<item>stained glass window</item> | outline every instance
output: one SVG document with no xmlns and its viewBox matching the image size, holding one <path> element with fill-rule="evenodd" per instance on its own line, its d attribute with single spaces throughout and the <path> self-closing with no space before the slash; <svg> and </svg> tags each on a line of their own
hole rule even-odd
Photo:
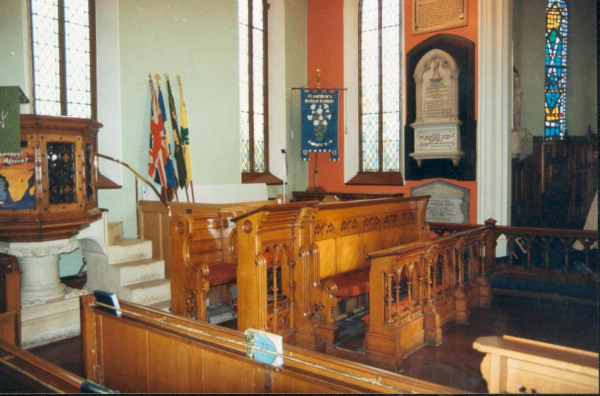
<svg viewBox="0 0 600 396">
<path fill-rule="evenodd" d="M 567 44 L 568 22 L 568 12 L 565 0 L 549 0 L 546 13 L 546 25 L 545 70 L 545 136 L 561 136 L 565 134 L 565 118 L 567 63 Z"/>
<path fill-rule="evenodd" d="M 398 0 L 361 0 L 359 9 L 360 55 L 359 83 L 360 89 L 360 128 L 361 172 L 399 172 L 400 168 L 401 95 L 401 68 L 402 2 Z"/>
<path fill-rule="evenodd" d="M 241 144 L 241 170 L 246 173 L 267 172 L 267 122 L 267 80 L 266 76 L 267 58 L 266 53 L 267 12 L 268 6 L 265 0 L 239 0 L 238 5 L 239 37 L 240 116 Z"/>
<path fill-rule="evenodd" d="M 94 35 L 93 22 L 94 0 L 31 0 L 31 19 L 34 89 L 35 113 L 43 115 L 63 115 L 84 118 L 95 118 L 95 77 L 92 72 L 94 59 L 92 45 Z"/>
</svg>

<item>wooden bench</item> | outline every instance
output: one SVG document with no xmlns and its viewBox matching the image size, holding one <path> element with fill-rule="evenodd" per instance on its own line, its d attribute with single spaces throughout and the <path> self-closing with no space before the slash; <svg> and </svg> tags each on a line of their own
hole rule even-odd
<svg viewBox="0 0 600 396">
<path fill-rule="evenodd" d="M 200 322 L 133 304 L 121 302 L 121 318 L 97 309 L 93 295 L 81 296 L 82 318 L 82 340 L 84 371 L 86 378 L 122 393 L 302 393 L 310 394 L 321 393 L 458 393 L 462 391 L 370 367 L 287 344 L 283 346 L 283 365 L 277 368 L 246 357 L 246 338 L 243 333 L 222 327 Z"/>
<path fill-rule="evenodd" d="M 367 254 L 383 249 L 429 238 L 429 228 L 425 221 L 425 213 L 428 197 L 401 198 L 326 204 L 318 204 L 310 223 L 309 244 L 305 245 L 313 257 L 306 262 L 309 266 L 309 283 L 314 286 L 309 288 L 308 303 L 309 311 L 304 314 L 319 326 L 320 338 L 325 340 L 325 351 L 332 352 L 332 345 L 338 341 L 338 323 L 340 318 L 336 315 L 341 301 L 368 293 L 371 289 L 369 278 L 369 262 L 364 258 Z"/>
<path fill-rule="evenodd" d="M 366 254 L 383 248 L 429 237 L 429 230 L 425 222 L 425 209 L 428 197 L 420 197 L 329 203 L 304 202 L 259 208 L 234 218 L 238 232 L 239 249 L 238 268 L 238 288 L 239 294 L 238 329 L 258 328 L 285 335 L 286 341 L 322 351 L 330 347 L 338 338 L 337 322 L 341 317 L 338 303 L 361 297 L 365 300 L 370 287 L 368 276 L 369 269 L 364 258 Z M 282 308 L 268 306 L 266 296 L 270 292 L 286 295 L 288 304 Z M 279 258 L 273 262 L 272 273 L 276 290 L 269 289 L 267 278 L 267 256 Z"/>
<path fill-rule="evenodd" d="M 489 249 L 493 236 L 490 226 L 480 226 L 470 230 L 371 253 L 367 257 L 371 264 L 370 279 L 371 284 L 369 324 L 365 339 L 367 360 L 372 364 L 393 371 L 400 370 L 403 358 L 424 344 L 439 345 L 442 341 L 442 330 L 457 321 L 466 324 L 471 308 L 485 300 L 490 287 L 484 275 L 484 260 L 493 259 L 493 248 Z"/>
<path fill-rule="evenodd" d="M 234 214 L 240 214 L 257 206 L 274 203 L 271 201 L 224 204 L 185 204 L 191 214 L 174 214 L 171 220 L 169 233 L 170 237 L 171 289 L 171 312 L 190 318 L 207 321 L 206 302 L 231 304 L 231 290 L 237 278 L 237 234 L 234 223 L 230 220 Z"/>
<path fill-rule="evenodd" d="M 481 364 L 482 377 L 486 380 L 489 393 L 540 393 L 544 394 L 555 393 L 571 394 L 576 393 L 599 394 L 599 354 L 572 348 L 524 339 L 505 335 L 501 337 L 494 336 L 480 337 L 473 343 L 473 349 L 486 354 Z"/>
</svg>

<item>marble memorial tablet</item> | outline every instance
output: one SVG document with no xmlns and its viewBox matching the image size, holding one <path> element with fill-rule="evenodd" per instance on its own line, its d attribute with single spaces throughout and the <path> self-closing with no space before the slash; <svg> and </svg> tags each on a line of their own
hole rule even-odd
<svg viewBox="0 0 600 396">
<path fill-rule="evenodd" d="M 460 150 L 460 128 L 461 122 L 458 118 L 458 84 L 459 72 L 456 62 L 453 57 L 444 51 L 437 49 L 433 49 L 425 54 L 419 61 L 415 69 L 414 77 L 416 85 L 416 121 L 411 125 L 415 131 L 415 141 L 414 152 L 409 155 L 416 160 L 420 167 L 423 160 L 432 159 L 450 159 L 456 167 L 463 154 Z"/>
<path fill-rule="evenodd" d="M 431 222 L 469 223 L 469 213 L 470 193 L 469 189 L 439 180 L 411 188 L 411 196 L 416 196 L 431 195 L 426 212 L 426 221 Z"/>
</svg>

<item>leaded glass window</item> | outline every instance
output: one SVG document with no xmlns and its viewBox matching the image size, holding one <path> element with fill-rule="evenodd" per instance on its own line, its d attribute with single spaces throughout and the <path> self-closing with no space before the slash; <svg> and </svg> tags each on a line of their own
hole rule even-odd
<svg viewBox="0 0 600 396">
<path fill-rule="evenodd" d="M 545 70 L 545 136 L 561 136 L 565 134 L 565 118 L 567 63 L 567 49 L 568 15 L 567 5 L 565 0 L 549 0 L 546 13 L 546 27 Z"/>
<path fill-rule="evenodd" d="M 95 118 L 95 85 L 93 48 L 94 36 L 94 0 L 30 0 L 35 112 L 41 115 L 63 115 L 84 118 Z"/>
<path fill-rule="evenodd" d="M 362 172 L 400 172 L 401 94 L 401 68 L 402 2 L 398 0 L 361 0 L 359 12 L 360 68 L 359 80 L 360 94 L 360 151 Z"/>
<path fill-rule="evenodd" d="M 239 35 L 240 118 L 241 144 L 241 168 L 244 173 L 257 173 L 268 172 L 268 161 L 267 157 L 268 133 L 267 116 L 268 112 L 267 97 L 267 15 L 268 5 L 265 0 L 239 0 L 238 5 Z"/>
</svg>

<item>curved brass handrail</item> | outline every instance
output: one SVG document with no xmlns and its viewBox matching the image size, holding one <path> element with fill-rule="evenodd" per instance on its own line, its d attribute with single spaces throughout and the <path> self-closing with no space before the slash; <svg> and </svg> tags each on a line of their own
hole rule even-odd
<svg viewBox="0 0 600 396">
<path fill-rule="evenodd" d="M 104 155 L 105 154 L 95 153 L 96 157 L 103 158 L 117 163 L 123 166 L 128 169 L 132 172 L 139 178 L 145 182 L 153 191 L 163 204 L 166 208 L 168 212 L 169 220 L 172 216 L 172 212 L 170 207 L 168 203 L 162 196 L 154 186 L 142 175 L 134 169 L 128 164 L 118 159 Z M 98 167 L 96 164 L 96 171 Z"/>
</svg>

